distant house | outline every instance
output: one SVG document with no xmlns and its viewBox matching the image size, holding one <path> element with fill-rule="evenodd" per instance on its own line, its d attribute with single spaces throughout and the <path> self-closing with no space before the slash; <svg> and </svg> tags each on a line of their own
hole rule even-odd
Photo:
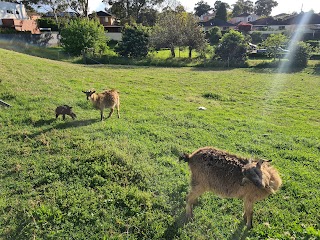
<svg viewBox="0 0 320 240">
<path fill-rule="evenodd" d="M 55 18 L 56 16 L 60 18 L 73 18 L 80 17 L 78 16 L 80 15 L 75 12 L 58 12 L 56 15 L 52 12 L 47 12 L 42 15 L 43 18 Z"/>
<path fill-rule="evenodd" d="M 205 32 L 209 31 L 212 28 L 216 26 L 220 28 L 222 32 L 223 31 L 226 31 L 230 29 L 233 29 L 237 26 L 233 24 L 220 19 L 214 18 L 207 21 L 199 22 L 199 25 L 202 26 Z"/>
<path fill-rule="evenodd" d="M 242 23 L 246 23 L 250 22 L 255 21 L 261 17 L 255 14 L 252 14 L 244 13 L 240 15 L 232 18 L 231 19 L 229 22 L 233 24 L 238 24 L 242 22 Z"/>
<path fill-rule="evenodd" d="M 103 25 L 106 32 L 106 36 L 113 40 L 119 41 L 122 39 L 122 35 L 121 30 L 122 32 L 122 26 L 118 25 L 118 23 L 115 16 L 107 12 L 101 11 L 99 11 L 95 13 L 90 15 L 90 17 L 97 17 L 102 25 Z"/>
<path fill-rule="evenodd" d="M 291 34 L 297 31 L 299 27 L 302 23 L 303 27 L 299 29 L 302 30 L 304 34 L 312 36 L 320 36 L 320 14 L 308 13 L 302 13 L 289 16 L 286 16 L 282 18 L 267 17 L 258 19 L 249 23 L 252 24 L 252 31 L 258 31 L 263 34 L 280 33 L 288 32 L 287 33 Z"/>
<path fill-rule="evenodd" d="M 29 19 L 24 5 L 15 3 L 5 2 L 0 1 L 0 27 L 5 28 L 15 29 L 17 31 L 29 31 L 33 34 L 40 33 L 40 30 L 38 29 L 36 21 Z"/>
</svg>

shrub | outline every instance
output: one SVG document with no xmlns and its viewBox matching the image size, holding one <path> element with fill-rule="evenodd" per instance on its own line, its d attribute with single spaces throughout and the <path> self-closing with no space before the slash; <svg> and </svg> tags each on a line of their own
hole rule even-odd
<svg viewBox="0 0 320 240">
<path fill-rule="evenodd" d="M 291 59 L 292 63 L 291 63 L 293 67 L 305 68 L 307 65 L 309 57 L 310 57 L 311 49 L 310 45 L 303 42 L 298 42 L 293 53 L 292 54 Z"/>
<path fill-rule="evenodd" d="M 216 54 L 218 58 L 225 62 L 228 62 L 229 65 L 239 65 L 244 64 L 247 59 L 247 47 L 244 36 L 239 32 L 234 30 L 230 30 L 230 32 L 226 33 L 221 39 L 220 43 L 216 49 Z"/>
<path fill-rule="evenodd" d="M 249 35 L 251 35 L 252 43 L 257 44 L 262 42 L 263 40 L 261 32 L 253 32 Z"/>
<path fill-rule="evenodd" d="M 145 27 L 139 26 L 141 25 L 136 25 L 132 26 L 126 25 L 123 31 L 122 42 L 121 42 L 115 47 L 115 51 L 120 55 L 124 57 L 134 57 L 136 58 L 143 57 L 147 56 L 148 52 L 149 39 L 149 35 Z"/>
<path fill-rule="evenodd" d="M 107 37 L 105 36 L 104 27 L 95 19 L 91 20 L 78 18 L 79 19 L 74 19 L 69 22 L 61 31 L 61 43 L 64 49 L 68 52 L 75 55 L 80 55 L 83 49 L 92 48 L 94 52 L 98 52 L 105 51 L 107 47 Z"/>
<path fill-rule="evenodd" d="M 207 32 L 206 36 L 209 41 L 210 45 L 214 45 L 218 44 L 219 40 L 221 39 L 222 35 L 221 31 L 219 27 L 216 26 L 212 28 Z"/>
</svg>

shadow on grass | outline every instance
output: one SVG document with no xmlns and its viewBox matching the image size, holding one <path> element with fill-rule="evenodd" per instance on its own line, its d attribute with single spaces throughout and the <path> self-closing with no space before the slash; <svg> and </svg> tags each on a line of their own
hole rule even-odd
<svg viewBox="0 0 320 240">
<path fill-rule="evenodd" d="M 238 226 L 236 230 L 234 232 L 230 237 L 229 240 L 245 240 L 248 235 L 249 231 L 246 226 L 244 222 L 241 222 Z"/>
<path fill-rule="evenodd" d="M 316 75 L 320 75 L 320 64 L 316 64 L 314 68 L 313 74 Z"/>
<path fill-rule="evenodd" d="M 183 227 L 188 221 L 186 217 L 184 210 L 183 212 L 179 214 L 176 218 L 175 222 L 174 222 L 170 225 L 168 227 L 164 233 L 163 238 L 166 239 L 173 239 L 178 236 L 179 229 Z"/>
<path fill-rule="evenodd" d="M 28 137 L 32 138 L 51 131 L 54 129 L 61 129 L 74 128 L 78 127 L 87 126 L 101 121 L 98 119 L 88 119 L 86 120 L 81 120 L 67 121 L 59 123 L 58 123 L 54 126 L 52 126 L 48 128 L 34 133 L 29 135 Z M 52 122 L 56 121 L 55 119 L 52 119 L 48 120 L 40 120 L 35 123 L 35 126 L 39 127 L 47 124 L 51 124 Z"/>
</svg>

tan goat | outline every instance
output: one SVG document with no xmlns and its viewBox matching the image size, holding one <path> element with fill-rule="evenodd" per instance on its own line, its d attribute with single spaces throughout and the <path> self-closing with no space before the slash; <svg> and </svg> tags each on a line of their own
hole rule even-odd
<svg viewBox="0 0 320 240">
<path fill-rule="evenodd" d="M 87 98 L 87 100 L 90 100 L 95 108 L 100 110 L 101 116 L 101 121 L 105 118 L 103 114 L 104 108 L 111 108 L 108 118 L 112 116 L 115 106 L 117 109 L 118 118 L 120 118 L 120 114 L 119 112 L 120 104 L 119 93 L 117 90 L 111 89 L 113 90 L 106 90 L 101 93 L 96 93 L 96 91 L 95 90 L 83 91 L 82 92 L 86 94 Z"/>
<path fill-rule="evenodd" d="M 182 159 L 188 162 L 191 172 L 191 189 L 187 197 L 186 214 L 188 218 L 192 218 L 192 208 L 198 197 L 206 191 L 211 191 L 221 197 L 244 199 L 244 220 L 246 223 L 247 228 L 251 228 L 252 224 L 253 206 L 255 202 L 263 199 L 278 190 L 282 183 L 282 181 L 276 169 L 270 166 L 267 160 L 252 161 L 226 152 L 212 147 L 205 147 L 197 150 L 190 154 L 183 154 Z"/>
</svg>

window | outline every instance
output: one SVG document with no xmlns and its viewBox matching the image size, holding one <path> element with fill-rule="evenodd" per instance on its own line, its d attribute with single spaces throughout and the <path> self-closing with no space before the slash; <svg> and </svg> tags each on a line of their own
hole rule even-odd
<svg viewBox="0 0 320 240">
<path fill-rule="evenodd" d="M 279 30 L 285 30 L 285 26 L 279 26 Z"/>
</svg>

